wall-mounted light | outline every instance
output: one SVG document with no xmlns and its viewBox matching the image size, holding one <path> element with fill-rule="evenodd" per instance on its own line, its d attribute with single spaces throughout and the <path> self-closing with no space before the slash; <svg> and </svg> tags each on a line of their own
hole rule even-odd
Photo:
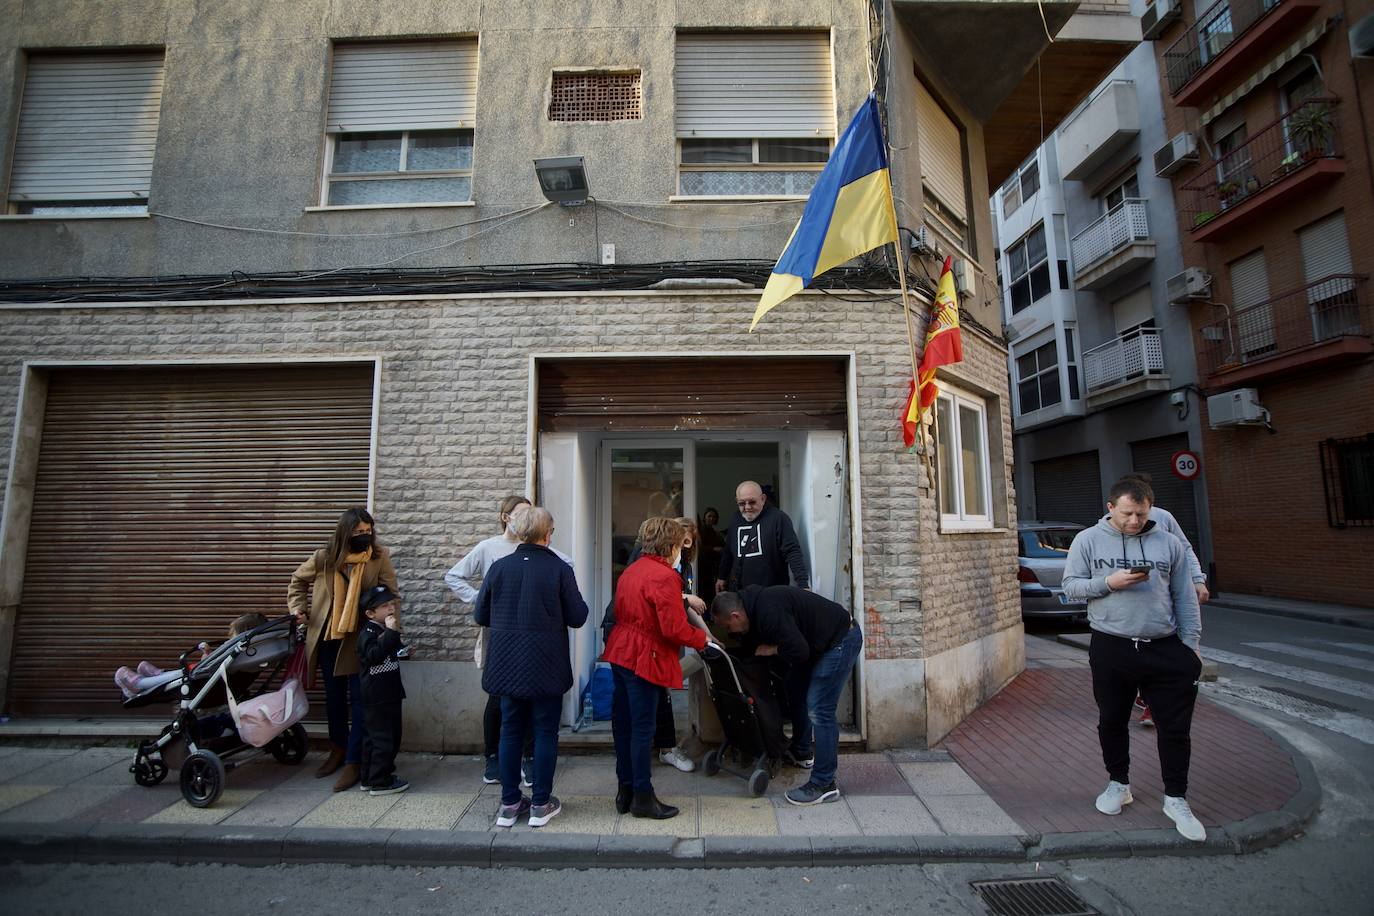
<svg viewBox="0 0 1374 916">
<path fill-rule="evenodd" d="M 585 203 L 589 195 L 588 184 L 582 155 L 535 159 L 534 165 L 542 193 L 549 201 L 558 203 L 563 206 L 579 206 Z"/>
</svg>

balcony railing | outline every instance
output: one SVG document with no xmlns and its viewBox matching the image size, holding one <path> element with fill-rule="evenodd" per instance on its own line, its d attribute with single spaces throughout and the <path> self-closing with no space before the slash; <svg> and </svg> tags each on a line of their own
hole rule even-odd
<svg viewBox="0 0 1374 916">
<path fill-rule="evenodd" d="M 1072 243 L 1075 270 L 1081 272 L 1087 270 L 1099 261 L 1133 242 L 1148 240 L 1149 236 L 1145 200 L 1129 197 L 1074 236 Z"/>
<path fill-rule="evenodd" d="M 1285 0 L 1221 0 L 1198 15 L 1194 23 L 1164 54 L 1165 73 L 1171 92 L 1176 94 L 1208 64 L 1219 56 L 1237 39 L 1268 13 L 1280 5 Z"/>
<path fill-rule="evenodd" d="M 1184 213 L 1193 229 L 1198 229 L 1230 208 L 1272 185 L 1280 184 L 1312 163 L 1320 160 L 1342 158 L 1339 126 L 1335 110 L 1340 101 L 1335 98 L 1317 98 L 1308 100 L 1257 132 L 1244 143 L 1215 162 L 1214 168 L 1205 171 L 1181 188 Z"/>
<path fill-rule="evenodd" d="M 1161 375 L 1166 372 L 1160 331 L 1151 327 L 1136 330 L 1084 352 L 1083 359 L 1088 394 L 1105 388 L 1138 378 Z"/>
<path fill-rule="evenodd" d="M 1262 302 L 1238 309 L 1229 316 L 1199 328 L 1199 366 L 1205 374 L 1213 375 L 1345 337 L 1370 337 L 1372 328 L 1370 303 L 1365 293 L 1365 275 L 1336 274 Z"/>
</svg>

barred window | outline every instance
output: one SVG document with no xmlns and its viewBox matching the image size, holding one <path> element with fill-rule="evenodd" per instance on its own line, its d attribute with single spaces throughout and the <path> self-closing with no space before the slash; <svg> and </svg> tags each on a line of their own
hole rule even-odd
<svg viewBox="0 0 1374 916">
<path fill-rule="evenodd" d="M 1363 436 L 1343 439 L 1331 438 L 1320 442 L 1320 453 L 1329 525 L 1337 528 L 1374 526 L 1374 433 Z"/>
<path fill-rule="evenodd" d="M 641 71 L 619 72 L 555 72 L 552 76 L 552 92 L 548 115 L 549 121 L 569 121 L 573 122 L 638 120 L 642 118 L 641 107 Z"/>
</svg>

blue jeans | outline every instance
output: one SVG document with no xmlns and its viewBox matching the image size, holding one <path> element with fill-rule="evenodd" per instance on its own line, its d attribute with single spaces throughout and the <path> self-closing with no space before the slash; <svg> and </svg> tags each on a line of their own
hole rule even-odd
<svg viewBox="0 0 1374 916">
<path fill-rule="evenodd" d="M 614 683 L 612 725 L 616 759 L 616 771 L 619 784 L 632 786 L 634 792 L 651 792 L 651 749 L 656 729 L 658 705 L 663 688 L 640 677 L 627 668 L 612 664 Z"/>
<path fill-rule="evenodd" d="M 550 796 L 557 762 L 559 721 L 561 717 L 562 696 L 535 699 L 501 698 L 502 720 L 499 753 L 499 766 L 502 789 L 502 805 L 515 805 L 521 800 L 520 773 L 525 734 L 532 729 L 534 738 L 533 771 L 529 775 L 532 786 L 532 805 L 546 804 Z"/>
<path fill-rule="evenodd" d="M 809 782 L 814 785 L 827 786 L 835 780 L 838 762 L 838 747 L 839 729 L 836 714 L 838 701 L 863 646 L 862 632 L 854 625 L 838 644 L 819 658 L 812 670 L 806 697 L 807 710 L 814 731 L 815 749 L 814 767 Z"/>
<path fill-rule="evenodd" d="M 356 674 L 337 677 L 333 675 L 342 641 L 321 639 L 318 645 L 317 656 L 322 676 L 325 694 L 329 739 L 332 745 L 346 749 L 345 763 L 361 764 L 363 743 L 366 736 L 361 698 L 360 676 Z"/>
</svg>

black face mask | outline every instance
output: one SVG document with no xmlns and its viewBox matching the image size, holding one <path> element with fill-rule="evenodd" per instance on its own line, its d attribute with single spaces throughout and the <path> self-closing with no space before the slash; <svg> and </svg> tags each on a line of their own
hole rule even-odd
<svg viewBox="0 0 1374 916">
<path fill-rule="evenodd" d="M 368 549 L 373 543 L 373 535 L 369 534 L 358 534 L 350 537 L 348 543 L 350 551 L 354 553 L 362 552 Z"/>
</svg>

